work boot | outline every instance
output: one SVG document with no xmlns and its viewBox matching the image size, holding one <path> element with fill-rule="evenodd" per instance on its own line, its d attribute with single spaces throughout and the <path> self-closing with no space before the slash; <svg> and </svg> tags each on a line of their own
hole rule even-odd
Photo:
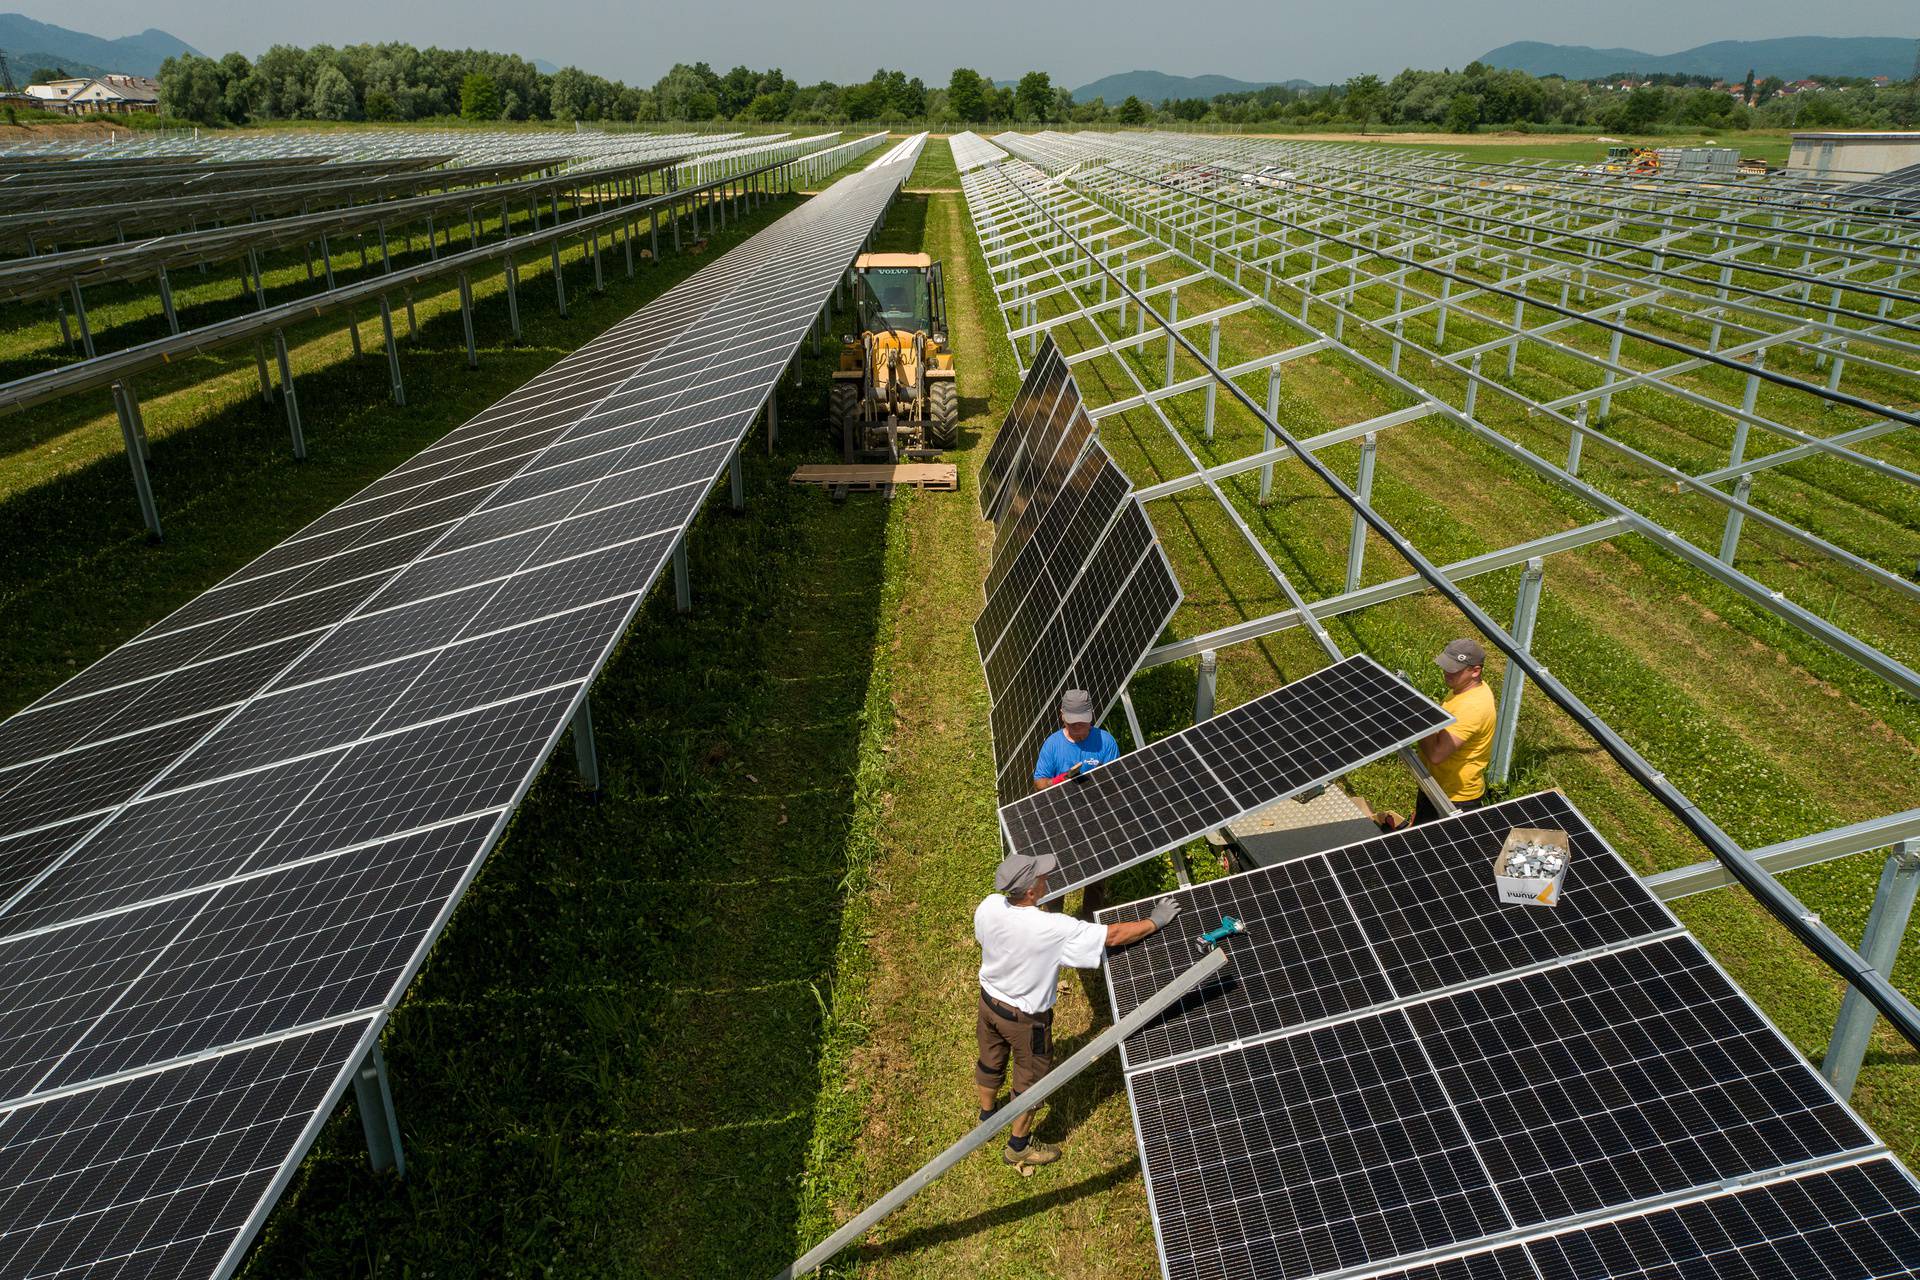
<svg viewBox="0 0 1920 1280">
<path fill-rule="evenodd" d="M 1057 1160 L 1061 1153 L 1058 1146 L 1032 1138 L 1024 1150 L 1016 1152 L 1009 1146 L 1003 1148 L 1002 1158 L 1006 1164 L 1022 1169 L 1023 1173 L 1030 1168 L 1051 1163 Z"/>
</svg>

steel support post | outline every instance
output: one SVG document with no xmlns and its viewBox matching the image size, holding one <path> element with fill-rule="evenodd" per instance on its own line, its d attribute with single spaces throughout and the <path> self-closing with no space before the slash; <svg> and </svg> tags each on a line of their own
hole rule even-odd
<svg viewBox="0 0 1920 1280">
<path fill-rule="evenodd" d="M 306 460 L 307 452 L 284 330 L 276 328 L 274 332 L 275 355 L 279 376 L 282 400 L 290 433 L 293 455 L 296 460 Z"/>
<path fill-rule="evenodd" d="M 1175 362 L 1177 347 L 1176 339 L 1178 315 L 1178 290 L 1176 286 L 1168 292 L 1168 329 L 1165 358 L 1165 385 L 1171 386 L 1175 379 Z"/>
<path fill-rule="evenodd" d="M 1213 441 L 1215 432 L 1216 400 L 1218 384 L 1217 380 L 1209 380 L 1205 392 L 1204 434 L 1206 441 Z M 1220 320 L 1216 318 L 1209 323 L 1209 361 L 1217 367 L 1219 362 Z"/>
<path fill-rule="evenodd" d="M 1367 528 L 1364 517 L 1356 511 L 1352 518 L 1347 565 L 1345 592 L 1350 593 L 1358 590 L 1363 567 Z M 1356 494 L 1361 504 L 1369 505 L 1375 466 L 1378 440 L 1376 432 L 1367 432 L 1362 438 Z"/>
<path fill-rule="evenodd" d="M 177 336 L 181 331 L 167 269 L 163 266 L 158 270 L 157 281 L 160 299 L 163 311 L 170 333 Z"/>
<path fill-rule="evenodd" d="M 1859 949 L 1861 956 L 1883 975 L 1891 976 L 1920 886 L 1920 840 L 1905 840 L 1896 845 L 1884 864 Z M 1877 1016 L 1873 1007 L 1858 990 L 1848 987 L 1820 1070 L 1843 1099 L 1851 1096 Z"/>
<path fill-rule="evenodd" d="M 157 540 L 163 536 L 147 469 L 145 435 L 137 399 L 130 382 L 112 383 L 112 392 L 123 435 L 123 442 L 132 470 L 135 489 L 143 520 L 149 532 Z"/>
<path fill-rule="evenodd" d="M 517 292 L 518 281 L 516 265 L 509 256 L 504 264 L 503 272 L 512 339 L 517 343 L 524 340 L 524 336 L 518 307 Z"/>
<path fill-rule="evenodd" d="M 395 406 L 404 406 L 406 402 L 392 319 L 392 311 L 388 297 L 383 293 L 380 297 L 381 324 L 390 373 L 391 397 Z"/>
<path fill-rule="evenodd" d="M 73 280 L 69 286 L 76 319 L 79 327 L 84 355 L 90 359 L 96 357 L 96 350 L 85 308 L 83 296 L 79 283 Z"/>
<path fill-rule="evenodd" d="M 1270 366 L 1266 402 L 1266 416 L 1269 421 L 1276 421 L 1279 409 L 1282 365 L 1277 362 Z M 1274 464 L 1271 460 L 1260 466 L 1258 501 L 1264 505 L 1271 500 Z M 1271 425 L 1263 425 L 1263 452 L 1270 452 L 1276 448 L 1276 435 Z"/>
<path fill-rule="evenodd" d="M 770 457 L 773 453 L 779 436 L 779 389 L 777 381 L 769 395 L 766 411 L 767 450 Z"/>
<path fill-rule="evenodd" d="M 1503 785 L 1509 777 L 1514 741 L 1525 682 L 1525 673 L 1515 664 L 1508 664 L 1498 702 L 1496 725 L 1487 780 L 1492 785 Z M 1530 652 L 1544 577 L 1544 560 L 1539 556 L 1528 561 L 1522 575 L 1517 593 L 1512 634 L 1520 650 Z"/>
<path fill-rule="evenodd" d="M 736 512 L 744 511 L 744 485 L 742 451 L 736 448 L 730 457 L 729 468 L 729 484 L 731 509 Z"/>
<path fill-rule="evenodd" d="M 1208 648 L 1199 653 L 1196 678 L 1194 721 L 1197 725 L 1213 717 L 1217 690 L 1217 652 Z"/>
<path fill-rule="evenodd" d="M 570 724 L 577 768 L 582 785 L 588 792 L 598 793 L 601 788 L 596 742 L 591 715 L 591 696 L 583 699 Z"/>
<path fill-rule="evenodd" d="M 1462 413 L 1470 419 L 1474 416 L 1480 382 L 1480 374 L 1482 357 L 1481 353 L 1476 353 L 1470 363 L 1470 373 L 1468 378 Z"/>
<path fill-rule="evenodd" d="M 1617 328 L 1611 331 L 1608 359 L 1608 367 L 1604 374 L 1603 387 L 1611 387 L 1618 377 L 1617 370 L 1620 360 L 1623 337 L 1623 331 Z M 1605 420 L 1610 414 L 1613 394 L 1609 391 L 1600 397 L 1599 408 L 1599 416 Z"/>
<path fill-rule="evenodd" d="M 1728 510 L 1717 558 L 1724 564 L 1730 566 L 1734 565 L 1745 514 L 1736 506 Z M 1745 503 L 1749 499 L 1753 482 L 1751 474 L 1742 474 L 1736 480 L 1732 496 L 1738 502 Z"/>
<path fill-rule="evenodd" d="M 568 315 L 567 301 L 563 275 L 559 243 L 556 238 L 551 247 L 551 262 L 558 304 L 559 315 L 564 318 Z"/>
<path fill-rule="evenodd" d="M 1576 409 L 1576 426 L 1570 433 L 1568 452 L 1564 469 L 1568 474 L 1577 476 L 1581 459 L 1588 413 L 1588 406 L 1584 402 Z"/>
<path fill-rule="evenodd" d="M 683 614 L 691 612 L 691 597 L 686 536 L 684 532 L 675 544 L 672 555 L 676 607 L 676 611 Z"/>
<path fill-rule="evenodd" d="M 368 1148 L 370 1165 L 377 1173 L 391 1168 L 397 1177 L 405 1177 L 405 1158 L 386 1067 L 377 1042 L 371 1049 L 354 1076 L 356 1102 Z"/>
<path fill-rule="evenodd" d="M 479 365 L 477 353 L 470 281 L 466 272 L 462 271 L 458 276 L 458 288 L 466 352 L 467 365 L 468 369 L 477 369 Z"/>
</svg>

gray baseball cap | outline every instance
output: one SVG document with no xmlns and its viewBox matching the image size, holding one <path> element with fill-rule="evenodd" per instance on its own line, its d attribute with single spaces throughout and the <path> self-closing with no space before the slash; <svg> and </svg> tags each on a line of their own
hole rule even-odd
<svg viewBox="0 0 1920 1280">
<path fill-rule="evenodd" d="M 1063 720 L 1072 723 L 1091 723 L 1094 718 L 1094 703 L 1090 693 L 1083 690 L 1068 690 L 1062 698 L 1059 710 Z"/>
<path fill-rule="evenodd" d="M 1444 672 L 1455 673 L 1470 667 L 1485 665 L 1485 651 L 1480 643 L 1470 638 L 1462 638 L 1450 641 L 1436 657 L 1435 662 Z"/>
<path fill-rule="evenodd" d="M 1016 853 L 1005 857 L 996 869 L 995 890 L 1012 896 L 1023 891 L 1041 876 L 1050 874 L 1059 868 L 1057 856 L 1049 854 L 1024 854 Z"/>
</svg>

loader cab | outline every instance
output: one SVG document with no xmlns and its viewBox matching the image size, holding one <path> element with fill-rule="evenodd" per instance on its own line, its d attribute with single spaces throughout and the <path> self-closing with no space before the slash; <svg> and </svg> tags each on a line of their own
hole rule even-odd
<svg viewBox="0 0 1920 1280">
<path fill-rule="evenodd" d="M 865 254 L 855 261 L 854 293 L 857 319 L 862 331 L 880 333 L 895 330 L 925 333 L 942 340 L 947 330 L 941 267 L 926 254 Z"/>
</svg>

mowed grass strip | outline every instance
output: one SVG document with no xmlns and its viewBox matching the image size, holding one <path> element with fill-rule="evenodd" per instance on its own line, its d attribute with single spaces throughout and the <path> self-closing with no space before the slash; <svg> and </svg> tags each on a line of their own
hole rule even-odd
<svg viewBox="0 0 1920 1280">
<path fill-rule="evenodd" d="M 959 194 L 925 196 L 925 237 L 917 243 L 898 225 L 880 244 L 899 251 L 922 246 L 945 264 L 964 418 L 962 446 L 947 456 L 961 469 L 959 493 L 919 495 L 895 504 L 901 585 L 883 663 L 893 692 L 884 710 L 889 729 L 875 756 L 877 799 L 855 831 L 870 830 L 877 849 L 867 889 L 850 907 L 842 951 L 858 950 L 859 968 L 842 967 L 833 1013 L 857 1047 L 823 1071 L 821 1112 L 843 1116 L 832 1140 L 818 1143 L 808 1178 L 818 1197 L 794 1247 L 797 1255 L 970 1129 L 976 1118 L 971 1087 L 978 960 L 970 920 L 999 856 L 988 700 L 971 634 L 993 535 L 978 515 L 977 474 L 992 435 L 1018 384 L 1004 332 L 992 309 L 990 280 Z M 1044 1107 L 1036 1133 L 1066 1146 L 1063 1160 L 1025 1180 L 1001 1163 L 996 1143 L 948 1173 L 831 1265 L 828 1273 L 883 1277 L 1146 1277 L 1158 1270 L 1132 1126 L 1116 1058 L 1078 1078 Z M 1062 1058 L 1108 1023 L 1102 977 L 1068 974 L 1059 999 L 1056 1032 Z"/>
</svg>

